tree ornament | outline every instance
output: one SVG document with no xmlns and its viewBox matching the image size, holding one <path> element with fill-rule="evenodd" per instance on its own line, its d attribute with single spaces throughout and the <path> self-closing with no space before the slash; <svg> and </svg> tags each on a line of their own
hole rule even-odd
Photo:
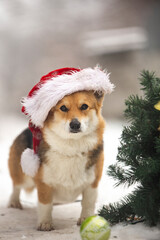
<svg viewBox="0 0 160 240">
<path fill-rule="evenodd" d="M 158 103 L 154 105 L 154 108 L 160 111 L 160 101 L 158 101 Z"/>
</svg>

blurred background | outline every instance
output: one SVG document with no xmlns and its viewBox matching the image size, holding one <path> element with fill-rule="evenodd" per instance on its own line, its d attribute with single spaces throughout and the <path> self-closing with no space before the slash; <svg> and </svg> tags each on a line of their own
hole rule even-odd
<svg viewBox="0 0 160 240">
<path fill-rule="evenodd" d="M 97 63 L 109 71 L 111 80 L 116 86 L 114 93 L 109 96 L 106 96 L 103 113 L 106 118 L 122 118 L 124 109 L 124 100 L 131 94 L 139 93 L 139 83 L 138 79 L 141 70 L 146 69 L 154 71 L 160 76 L 160 29 L 159 25 L 160 21 L 160 1 L 156 0 L 136 0 L 132 1 L 124 0 L 47 0 L 1 0 L 0 4 L 0 108 L 1 114 L 18 114 L 21 118 L 20 107 L 20 101 L 23 96 L 26 96 L 35 83 L 38 82 L 41 76 L 57 68 L 66 67 L 94 67 Z"/>
<path fill-rule="evenodd" d="M 111 81 L 116 87 L 114 92 L 110 95 L 106 96 L 103 109 L 103 114 L 107 121 L 107 127 L 104 135 L 105 153 L 105 162 L 104 171 L 100 187 L 100 192 L 97 207 L 103 204 L 117 201 L 130 190 L 118 187 L 114 189 L 114 180 L 109 178 L 106 174 L 106 170 L 109 165 L 115 163 L 123 124 L 125 124 L 123 114 L 125 108 L 124 101 L 131 94 L 140 93 L 139 79 L 141 70 L 146 69 L 157 72 L 155 73 L 160 77 L 160 0 L 136 0 L 132 1 L 126 0 L 11 0 L 0 0 L 0 110 L 1 114 L 0 121 L 0 151 L 1 155 L 0 164 L 0 206 L 6 206 L 12 190 L 12 186 L 8 171 L 7 162 L 9 152 L 9 148 L 14 138 L 27 126 L 28 122 L 26 118 L 21 112 L 21 107 L 20 102 L 22 97 L 27 95 L 33 86 L 39 81 L 42 76 L 55 69 L 65 67 L 78 67 L 83 68 L 96 66 L 98 64 L 104 69 L 111 73 L 110 77 Z M 22 202 L 31 206 L 35 206 L 36 198 L 36 193 L 34 192 L 32 198 L 28 197 L 23 192 L 21 198 Z M 3 222 L 0 226 L 6 225 L 3 230 L 4 233 L 9 231 L 12 237 L 14 230 L 7 230 L 10 225 L 8 222 L 13 222 L 10 214 L 2 214 L 8 216 L 6 222 L 1 218 Z M 80 210 L 80 203 L 76 203 L 76 215 Z M 63 206 L 61 212 L 65 212 Z"/>
</svg>

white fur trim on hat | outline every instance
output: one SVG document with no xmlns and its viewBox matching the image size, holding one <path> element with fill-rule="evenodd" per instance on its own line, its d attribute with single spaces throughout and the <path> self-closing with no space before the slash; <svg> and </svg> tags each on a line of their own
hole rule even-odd
<svg viewBox="0 0 160 240">
<path fill-rule="evenodd" d="M 64 75 L 59 75 L 50 79 L 41 85 L 41 86 L 35 93 L 32 97 L 23 98 L 22 103 L 25 108 L 25 111 L 33 124 L 38 127 L 43 127 L 43 124 L 51 108 L 57 104 L 64 96 L 69 95 L 75 92 L 79 91 L 88 90 L 101 91 L 105 93 L 110 93 L 114 90 L 114 85 L 110 82 L 109 78 L 109 74 L 105 71 L 100 70 L 100 68 L 96 67 L 94 69 L 90 68 L 83 69 L 78 72 L 73 72 L 72 75 L 62 74 Z"/>
<path fill-rule="evenodd" d="M 34 153 L 35 152 L 31 149 L 28 148 L 24 150 L 21 156 L 21 163 L 22 171 L 27 175 L 33 177 L 35 176 L 39 168 L 40 162 L 38 155 Z"/>
</svg>

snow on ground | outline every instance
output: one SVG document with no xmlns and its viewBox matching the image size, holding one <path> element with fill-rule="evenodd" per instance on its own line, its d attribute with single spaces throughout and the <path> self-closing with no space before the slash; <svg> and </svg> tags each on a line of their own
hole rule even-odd
<svg viewBox="0 0 160 240">
<path fill-rule="evenodd" d="M 76 224 L 81 209 L 80 202 L 54 206 L 53 211 L 53 215 L 55 230 L 51 232 L 40 232 L 36 230 L 36 211 L 37 195 L 35 190 L 32 194 L 28 195 L 23 191 L 21 195 L 21 200 L 25 210 L 9 209 L 7 207 L 7 203 L 12 190 L 12 186 L 8 171 L 7 160 L 8 158 L 9 148 L 14 138 L 27 126 L 27 122 L 25 119 L 15 116 L 6 116 L 0 120 L 0 151 L 1 155 L 0 164 L 0 239 L 11 239 L 15 240 L 20 239 L 27 239 L 25 240 L 35 239 L 39 240 L 44 239 L 48 240 L 52 239 L 57 240 L 80 240 L 79 229 Z M 123 126 L 123 123 L 113 120 L 108 120 L 106 126 L 106 130 L 104 135 L 105 153 L 105 162 L 103 176 L 99 188 L 99 195 L 96 208 L 98 210 L 103 204 L 107 204 L 118 200 L 133 189 L 126 189 L 122 187 L 114 188 L 113 186 L 115 182 L 109 177 L 106 174 L 107 167 L 111 164 L 115 162 L 117 153 L 117 148 L 119 144 L 119 140 Z M 118 224 L 112 227 L 112 232 L 110 240 L 116 239 L 121 240 L 160 240 L 160 228 L 151 228 L 147 227 L 143 224 L 131 225 Z"/>
</svg>

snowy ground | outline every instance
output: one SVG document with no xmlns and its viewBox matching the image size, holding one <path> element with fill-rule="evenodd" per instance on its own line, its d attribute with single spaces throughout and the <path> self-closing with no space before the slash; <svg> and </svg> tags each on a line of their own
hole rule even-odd
<svg viewBox="0 0 160 240">
<path fill-rule="evenodd" d="M 8 172 L 7 161 L 9 148 L 15 136 L 23 130 L 27 125 L 27 121 L 21 119 L 15 116 L 7 116 L 0 120 L 0 151 L 1 155 L 0 164 L 0 239 L 11 239 L 15 240 L 20 239 L 24 239 L 28 240 L 33 239 L 42 240 L 40 239 L 53 240 L 80 240 L 79 229 L 76 224 L 76 222 L 79 216 L 81 207 L 79 202 L 63 205 L 58 205 L 53 208 L 53 214 L 55 229 L 57 230 L 50 232 L 38 232 L 36 229 L 36 203 L 37 201 L 36 190 L 31 195 L 27 195 L 23 191 L 21 195 L 21 200 L 25 209 L 23 210 L 8 209 L 6 206 L 12 189 L 11 181 Z M 114 181 L 105 174 L 107 168 L 110 164 L 115 162 L 118 146 L 123 124 L 119 122 L 111 120 L 107 122 L 106 131 L 104 136 L 105 150 L 105 163 L 103 176 L 99 188 L 99 197 L 97 201 L 97 210 L 104 204 L 117 201 L 132 189 L 125 189 L 121 187 L 117 188 L 113 188 Z M 160 240 L 160 228 L 151 228 L 147 227 L 143 224 L 131 225 L 118 224 L 112 228 L 112 232 L 110 240 L 116 239 L 121 240 Z"/>
</svg>

